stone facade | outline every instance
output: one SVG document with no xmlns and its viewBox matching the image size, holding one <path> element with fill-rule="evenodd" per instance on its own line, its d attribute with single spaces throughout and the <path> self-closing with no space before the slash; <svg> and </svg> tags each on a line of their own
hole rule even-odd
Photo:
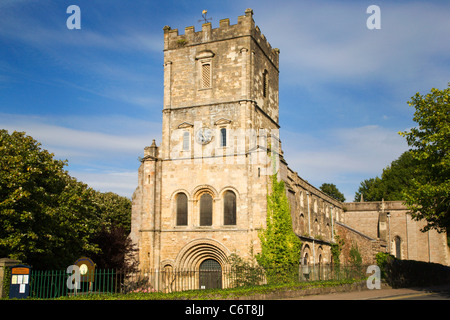
<svg viewBox="0 0 450 320">
<path fill-rule="evenodd" d="M 132 226 L 131 239 L 140 246 L 139 259 L 141 268 L 179 268 L 198 269 L 201 262 L 210 259 L 216 260 L 222 267 L 227 265 L 229 254 L 234 253 L 246 258 L 252 247 L 258 251 L 258 230 L 265 226 L 266 196 L 269 177 L 267 173 L 271 163 L 267 159 L 267 140 L 276 139 L 278 128 L 278 49 L 272 49 L 253 21 L 251 10 L 247 10 L 244 16 L 239 17 L 237 25 L 229 25 L 229 19 L 221 20 L 219 29 L 211 29 L 211 23 L 204 24 L 201 31 L 195 32 L 193 27 L 186 28 L 184 36 L 169 27 L 164 27 L 164 97 L 162 141 L 159 147 L 155 144 L 146 148 L 139 171 L 138 186 L 133 196 Z M 225 197 L 230 194 L 234 199 L 234 222 L 225 221 Z M 186 221 L 178 221 L 178 200 L 180 196 L 187 199 L 185 206 Z M 202 198 L 211 198 L 208 210 L 211 216 L 207 222 L 202 221 Z"/>
<path fill-rule="evenodd" d="M 330 197 L 298 176 L 284 160 L 278 133 L 279 127 L 278 83 L 279 75 L 279 49 L 273 49 L 255 24 L 252 10 L 248 8 L 235 25 L 230 25 L 228 19 L 221 20 L 219 28 L 212 29 L 210 22 L 203 24 L 200 32 L 189 26 L 183 35 L 167 26 L 164 29 L 164 96 L 162 138 L 160 146 L 155 143 L 145 148 L 138 174 L 138 185 L 133 195 L 131 240 L 138 245 L 140 269 L 184 268 L 197 271 L 205 261 L 215 261 L 222 268 L 227 267 L 230 253 L 235 253 L 245 259 L 260 251 L 258 232 L 266 225 L 267 198 L 271 174 L 278 171 L 278 177 L 286 182 L 286 190 L 291 206 L 293 229 L 303 242 L 302 256 L 310 263 L 331 263 L 331 244 L 335 242 L 335 233 L 347 238 L 347 243 L 356 242 L 364 254 L 364 262 L 372 262 L 374 253 L 383 249 L 382 242 L 386 241 L 386 233 L 382 233 L 383 223 L 376 210 L 365 216 L 358 204 L 344 204 Z M 414 242 L 422 237 L 415 230 L 416 225 L 410 220 L 407 227 L 409 240 L 402 245 L 410 258 L 421 258 L 422 254 L 415 255 Z M 436 252 L 442 247 L 447 248 L 440 239 L 436 244 Z M 398 229 L 391 218 L 391 236 Z M 397 214 L 407 221 L 407 214 L 399 212 Z M 447 256 L 441 255 L 438 261 L 448 261 Z"/>
<path fill-rule="evenodd" d="M 438 263 L 446 265 L 450 265 L 450 256 L 446 233 L 439 233 L 435 230 L 424 232 L 420 231 L 427 225 L 424 221 L 419 221 L 413 220 L 406 207 L 399 201 L 383 201 L 381 202 L 369 202 L 347 203 L 343 204 L 345 210 L 343 218 L 343 222 L 348 226 L 384 243 L 386 251 L 400 259 L 415 260 Z"/>
</svg>

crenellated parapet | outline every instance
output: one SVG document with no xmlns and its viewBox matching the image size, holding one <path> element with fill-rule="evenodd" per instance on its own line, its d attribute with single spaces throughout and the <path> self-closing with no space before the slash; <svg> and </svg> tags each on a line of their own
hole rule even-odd
<svg viewBox="0 0 450 320">
<path fill-rule="evenodd" d="M 203 23 L 201 31 L 195 31 L 195 27 L 193 26 L 186 27 L 184 34 L 179 34 L 179 29 L 172 29 L 168 26 L 164 26 L 164 50 L 170 50 L 218 41 L 233 39 L 250 36 L 277 68 L 279 65 L 279 49 L 273 48 L 262 33 L 259 27 L 255 25 L 253 18 L 253 9 L 246 9 L 245 15 L 238 17 L 237 24 L 230 25 L 230 21 L 228 18 L 220 20 L 218 28 L 212 28 L 212 23 Z"/>
</svg>

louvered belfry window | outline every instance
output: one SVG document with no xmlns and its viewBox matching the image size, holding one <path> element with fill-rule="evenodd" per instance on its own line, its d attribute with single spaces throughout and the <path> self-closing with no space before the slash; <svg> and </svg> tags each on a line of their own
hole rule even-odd
<svg viewBox="0 0 450 320">
<path fill-rule="evenodd" d="M 210 88 L 211 86 L 211 64 L 209 63 L 204 63 L 206 64 L 202 64 L 202 88 Z"/>
<path fill-rule="evenodd" d="M 183 135 L 183 151 L 187 151 L 189 150 L 190 140 L 190 136 L 189 132 L 184 132 Z"/>
</svg>

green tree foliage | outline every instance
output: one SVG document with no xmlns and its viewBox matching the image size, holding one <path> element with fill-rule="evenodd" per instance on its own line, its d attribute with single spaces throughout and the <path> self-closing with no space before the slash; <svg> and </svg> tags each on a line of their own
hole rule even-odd
<svg viewBox="0 0 450 320">
<path fill-rule="evenodd" d="M 411 180 L 413 179 L 415 170 L 416 163 L 410 151 L 405 151 L 398 159 L 393 161 L 390 165 L 385 168 L 382 173 L 381 178 L 377 177 L 364 180 L 355 194 L 355 201 L 360 201 L 362 193 L 365 201 L 380 201 L 383 199 L 387 201 L 397 201 L 404 200 L 403 192 L 407 187 L 411 185 Z"/>
<path fill-rule="evenodd" d="M 94 196 L 102 221 L 102 226 L 108 227 L 106 229 L 121 228 L 126 236 L 131 232 L 131 202 L 128 198 L 120 196 L 112 192 L 100 193 L 102 192 L 96 192 Z"/>
<path fill-rule="evenodd" d="M 346 200 L 344 196 L 338 189 L 336 186 L 336 185 L 329 183 L 324 183 L 320 186 L 320 190 L 327 194 L 333 198 L 339 201 L 344 202 Z"/>
<path fill-rule="evenodd" d="M 293 231 L 292 222 L 289 204 L 286 194 L 284 181 L 277 181 L 277 175 L 273 175 L 271 181 L 272 182 L 271 191 L 267 197 L 267 210 L 266 229 L 261 231 L 259 235 L 262 251 L 256 257 L 259 264 L 265 269 L 268 283 L 283 283 L 292 281 L 297 279 L 299 262 L 301 251 L 301 242 Z"/>
<path fill-rule="evenodd" d="M 447 89 L 441 90 L 433 88 L 430 93 L 423 95 L 419 93 L 412 97 L 408 104 L 415 109 L 413 120 L 419 125 L 409 131 L 399 133 L 405 137 L 411 149 L 412 158 L 417 162 L 411 184 L 404 192 L 404 199 L 414 218 L 418 220 L 424 219 L 428 223 L 424 230 L 435 229 L 439 231 L 450 230 L 450 224 L 450 111 L 449 100 L 450 96 L 450 85 Z"/>
<path fill-rule="evenodd" d="M 383 195 L 381 185 L 381 180 L 378 176 L 374 178 L 366 179 L 360 183 L 360 186 L 358 190 L 355 194 L 355 196 L 354 201 L 357 202 L 361 201 L 361 195 L 363 195 L 364 202 L 365 201 L 380 201 L 383 197 Z"/>
<path fill-rule="evenodd" d="M 63 168 L 68 162 L 54 159 L 54 155 L 41 148 L 41 144 L 23 132 L 14 132 L 10 134 L 5 130 L 0 130 L 0 256 L 18 259 L 37 268 L 53 268 L 66 267 L 82 255 L 98 254 L 101 252 L 98 245 L 93 240 L 94 236 L 100 232 L 103 226 L 119 225 L 126 226 L 129 220 L 131 204 L 129 200 L 118 195 L 102 194 L 70 176 Z"/>
</svg>

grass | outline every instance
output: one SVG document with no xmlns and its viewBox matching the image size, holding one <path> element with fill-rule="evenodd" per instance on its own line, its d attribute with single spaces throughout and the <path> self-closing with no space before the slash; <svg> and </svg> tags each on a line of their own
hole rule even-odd
<svg viewBox="0 0 450 320">
<path fill-rule="evenodd" d="M 167 293 L 154 292 L 148 293 L 107 294 L 95 294 L 72 296 L 66 296 L 57 298 L 57 300 L 217 300 L 232 299 L 240 297 L 246 297 L 261 294 L 268 294 L 289 291 L 296 291 L 314 288 L 320 288 L 333 287 L 360 282 L 362 279 L 349 279 L 345 280 L 339 280 L 319 281 L 285 284 L 278 284 L 222 289 L 191 290 L 187 291 Z"/>
</svg>

